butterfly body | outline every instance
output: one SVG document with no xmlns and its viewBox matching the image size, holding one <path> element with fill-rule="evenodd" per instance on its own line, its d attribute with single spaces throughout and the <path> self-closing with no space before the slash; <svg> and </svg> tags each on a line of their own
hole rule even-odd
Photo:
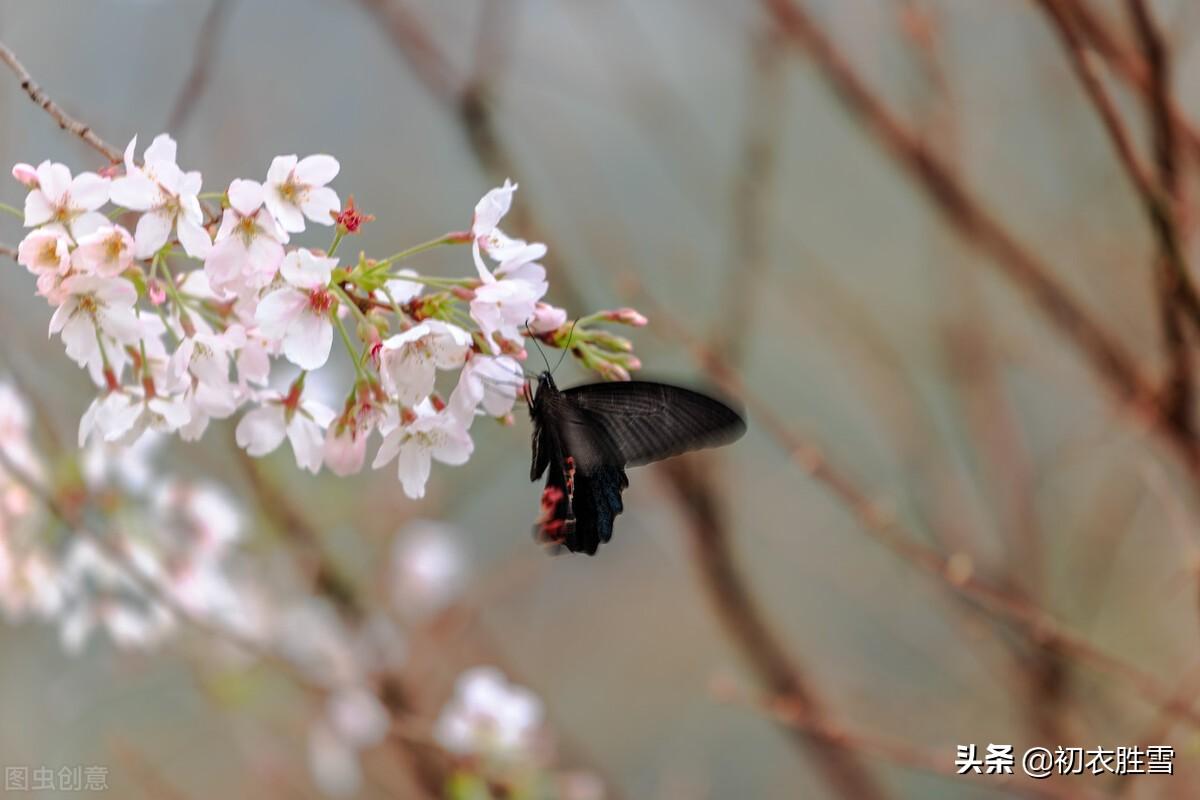
<svg viewBox="0 0 1200 800">
<path fill-rule="evenodd" d="M 723 403 L 699 392 L 665 384 L 642 381 L 588 384 L 559 391 L 549 371 L 539 375 L 536 395 L 526 390 L 533 427 L 531 481 L 546 475 L 541 514 L 533 534 L 543 544 L 594 555 L 600 544 L 610 540 L 616 516 L 623 511 L 622 493 L 629 483 L 625 467 L 642 465 L 697 449 L 729 443 L 745 431 L 743 418 Z"/>
</svg>

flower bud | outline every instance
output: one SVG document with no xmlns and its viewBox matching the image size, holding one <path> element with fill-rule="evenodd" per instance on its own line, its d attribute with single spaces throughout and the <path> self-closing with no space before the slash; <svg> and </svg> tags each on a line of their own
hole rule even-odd
<svg viewBox="0 0 1200 800">
<path fill-rule="evenodd" d="M 38 187 L 38 180 L 35 168 L 29 164 L 23 163 L 17 163 L 12 168 L 12 177 L 27 187 L 32 189 Z"/>
<path fill-rule="evenodd" d="M 648 319 L 643 315 L 634 309 L 626 307 L 605 312 L 604 318 L 610 321 L 637 327 L 642 327 L 648 324 Z"/>
</svg>

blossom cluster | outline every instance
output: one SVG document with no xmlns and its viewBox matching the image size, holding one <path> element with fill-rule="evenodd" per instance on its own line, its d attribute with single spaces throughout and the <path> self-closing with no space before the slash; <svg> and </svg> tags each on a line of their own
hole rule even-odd
<svg viewBox="0 0 1200 800">
<path fill-rule="evenodd" d="M 518 186 L 508 181 L 479 200 L 469 226 L 382 259 L 339 259 L 339 244 L 371 219 L 333 190 L 340 163 L 328 154 L 274 157 L 262 180 L 234 178 L 223 192 L 204 194 L 201 173 L 180 167 L 175 141 L 162 133 L 137 157 L 137 137 L 128 144 L 122 165 L 75 175 L 61 163 L 16 164 L 11 173 L 28 188 L 23 221 L 30 230 L 18 247 L 18 261 L 37 278 L 37 291 L 54 309 L 48 330 L 61 339 L 68 356 L 89 373 L 99 392 L 80 420 L 79 442 L 133 443 L 150 430 L 176 434 L 188 441 L 202 436 L 211 420 L 227 419 L 245 409 L 235 428 L 236 442 L 252 456 L 265 456 L 288 441 L 298 466 L 317 474 L 324 466 L 340 476 L 361 471 L 372 435 L 381 437 L 371 465 L 378 468 L 394 462 L 405 493 L 414 499 L 423 496 L 433 460 L 455 466 L 472 455 L 471 425 L 478 415 L 508 420 L 524 378 L 527 336 L 570 351 L 583 365 L 609 379 L 626 379 L 640 365 L 628 340 L 595 326 L 601 323 L 645 324 L 632 308 L 599 312 L 571 321 L 565 310 L 547 304 L 546 245 L 510 237 L 500 227 Z M 306 376 L 328 364 L 336 335 L 346 348 L 355 376 L 340 409 L 329 408 L 305 390 Z M 474 274 L 459 279 L 424 275 L 396 265 L 435 246 L 470 244 Z M 334 229 L 324 250 L 294 242 L 311 224 Z M 450 391 L 438 391 L 442 373 L 457 374 Z"/>
</svg>

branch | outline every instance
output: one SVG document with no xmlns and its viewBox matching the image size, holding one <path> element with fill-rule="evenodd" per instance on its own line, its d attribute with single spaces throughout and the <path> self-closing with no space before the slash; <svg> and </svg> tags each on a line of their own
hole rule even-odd
<svg viewBox="0 0 1200 800">
<path fill-rule="evenodd" d="M 768 626 L 762 612 L 736 567 L 723 507 L 719 501 L 720 489 L 711 479 L 708 460 L 700 455 L 685 459 L 672 459 L 659 467 L 675 494 L 686 517 L 696 560 L 715 613 L 730 637 L 772 695 L 782 698 L 817 727 L 830 726 L 827 710 L 806 674 L 793 660 Z M 830 787 L 846 798 L 882 798 L 886 796 L 881 786 L 853 753 L 809 729 L 786 727 L 805 749 L 814 767 L 820 770 Z"/>
<path fill-rule="evenodd" d="M 1191 281 L 1182 248 L 1175 210 L 1178 206 L 1178 178 L 1175 129 L 1169 111 L 1168 78 L 1165 53 L 1148 18 L 1143 20 L 1151 44 L 1147 45 L 1148 61 L 1153 67 L 1150 88 L 1154 99 L 1158 180 L 1137 155 L 1131 136 L 1103 85 L 1094 58 L 1076 29 L 1065 0 L 1036 0 L 1050 19 L 1063 44 L 1075 72 L 1100 116 L 1121 163 L 1138 193 L 1159 245 L 1155 268 L 1163 336 L 1170 363 L 1170 369 L 1163 395 L 1163 412 L 1178 431 L 1191 433 L 1192 381 L 1191 357 L 1182 327 L 1184 313 L 1200 327 L 1200 300 Z M 1130 0 L 1134 5 L 1146 12 L 1138 0 Z"/>
<path fill-rule="evenodd" d="M 213 0 L 196 40 L 191 70 L 181 88 L 164 129 L 176 135 L 186 124 L 198 100 L 206 88 L 209 77 L 209 66 L 231 5 L 230 0 Z"/>
<path fill-rule="evenodd" d="M 92 148 L 103 155 L 112 163 L 121 163 L 123 154 L 94 133 L 90 127 L 72 117 L 50 98 L 46 94 L 34 81 L 28 72 L 15 55 L 4 43 L 0 41 L 0 60 L 7 64 L 17 77 L 21 87 L 28 95 L 32 101 L 48 113 L 58 124 L 61 129 L 66 130 L 79 137 Z"/>
<path fill-rule="evenodd" d="M 1200 729 L 1200 712 L 1150 673 L 1107 652 L 1065 627 L 1056 618 L 1022 597 L 1012 595 L 978 577 L 973 570 L 927 545 L 883 510 L 853 478 L 833 464 L 819 444 L 793 432 L 762 400 L 747 388 L 732 368 L 643 293 L 637 302 L 655 319 L 657 329 L 667 328 L 672 336 L 690 348 L 693 358 L 723 390 L 742 402 L 772 441 L 786 453 L 792 462 L 830 492 L 855 518 L 865 531 L 903 560 L 940 583 L 946 590 L 968 602 L 968 606 L 1009 624 L 1033 645 L 1073 658 L 1129 684 L 1149 704 Z"/>
<path fill-rule="evenodd" d="M 845 106 L 862 122 L 878 142 L 913 179 L 965 240 L 990 258 L 990 262 L 1022 291 L 1052 326 L 1080 351 L 1109 393 L 1127 411 L 1155 431 L 1187 467 L 1195 479 L 1200 479 L 1200 454 L 1188 431 L 1179 428 L 1163 411 L 1158 391 L 1111 333 L 1075 301 L 1053 275 L 1053 271 L 998 222 L 912 130 L 897 117 L 868 86 L 830 39 L 814 24 L 806 11 L 792 0 L 762 0 L 778 25 L 795 44 L 807 52 Z"/>
</svg>

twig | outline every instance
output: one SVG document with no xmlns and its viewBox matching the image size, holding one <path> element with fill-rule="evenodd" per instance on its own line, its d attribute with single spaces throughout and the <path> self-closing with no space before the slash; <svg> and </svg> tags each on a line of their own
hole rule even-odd
<svg viewBox="0 0 1200 800">
<path fill-rule="evenodd" d="M 178 132 L 185 126 L 198 100 L 206 88 L 210 73 L 210 65 L 231 6 L 230 0 L 213 0 L 206 15 L 196 40 L 191 69 L 177 97 L 164 129 L 178 136 Z"/>
<path fill-rule="evenodd" d="M 1190 277 L 1177 226 L 1177 219 L 1182 200 L 1178 148 L 1179 137 L 1171 112 L 1171 72 L 1169 55 L 1152 19 L 1144 0 L 1126 0 L 1148 68 L 1148 96 L 1154 140 L 1155 161 L 1162 190 L 1161 200 L 1149 206 L 1151 220 L 1160 244 L 1159 292 L 1164 336 L 1172 365 L 1165 392 L 1166 411 L 1182 429 L 1192 431 L 1191 413 L 1193 396 L 1191 360 L 1180 317 L 1186 311 L 1194 325 L 1200 325 L 1200 303 Z"/>
<path fill-rule="evenodd" d="M 1164 683 L 1142 669 L 1106 652 L 1064 626 L 1048 613 L 1023 598 L 1009 594 L 957 565 L 954 560 L 926 545 L 881 508 L 848 474 L 843 472 L 830 460 L 820 445 L 792 431 L 762 400 L 749 390 L 729 365 L 715 358 L 713 353 L 643 293 L 638 302 L 655 319 L 657 329 L 667 328 L 672 336 L 689 347 L 694 358 L 719 386 L 746 405 L 757 425 L 767 432 L 771 441 L 783 450 L 795 464 L 839 500 L 869 534 L 903 560 L 935 579 L 946 589 L 992 617 L 1009 623 L 1030 643 L 1077 659 L 1132 686 L 1150 705 L 1200 728 L 1200 711 L 1174 695 Z"/>
<path fill-rule="evenodd" d="M 1056 330 L 1079 350 L 1117 402 L 1137 419 L 1142 420 L 1167 443 L 1194 476 L 1200 479 L 1200 453 L 1188 432 L 1179 428 L 1163 411 L 1157 389 L 1112 334 L 1070 296 L 1049 267 L 1023 245 L 974 197 L 935 153 L 876 96 L 829 37 L 816 26 L 806 11 L 792 0 L 762 0 L 782 31 L 809 55 L 847 108 L 855 114 L 899 165 L 909 173 L 934 204 L 966 241 L 991 257 L 990 262 L 1022 290 Z"/>
<path fill-rule="evenodd" d="M 710 465 L 701 455 L 687 459 L 673 459 L 659 466 L 686 515 L 694 553 L 713 607 L 728 636 L 732 638 L 771 694 L 783 698 L 806 718 L 813 721 L 813 728 L 787 727 L 809 753 L 814 768 L 819 769 L 830 787 L 846 798 L 881 798 L 886 796 L 882 787 L 853 752 L 837 745 L 814 731 L 829 725 L 827 712 L 810 679 L 789 655 L 766 623 L 762 612 L 735 565 L 723 508 L 718 501 L 720 490 L 706 474 Z"/>
<path fill-rule="evenodd" d="M 89 126 L 73 118 L 48 96 L 34 81 L 28 72 L 15 55 L 4 43 L 0 41 L 0 60 L 7 64 L 17 77 L 23 90 L 29 95 L 30 99 L 48 113 L 59 125 L 61 129 L 66 130 L 79 137 L 92 148 L 103 155 L 112 163 L 121 163 L 123 154 L 98 136 Z"/>
<path fill-rule="evenodd" d="M 16 260 L 18 255 L 17 249 L 5 244 L 0 244 L 0 255 Z"/>
</svg>

